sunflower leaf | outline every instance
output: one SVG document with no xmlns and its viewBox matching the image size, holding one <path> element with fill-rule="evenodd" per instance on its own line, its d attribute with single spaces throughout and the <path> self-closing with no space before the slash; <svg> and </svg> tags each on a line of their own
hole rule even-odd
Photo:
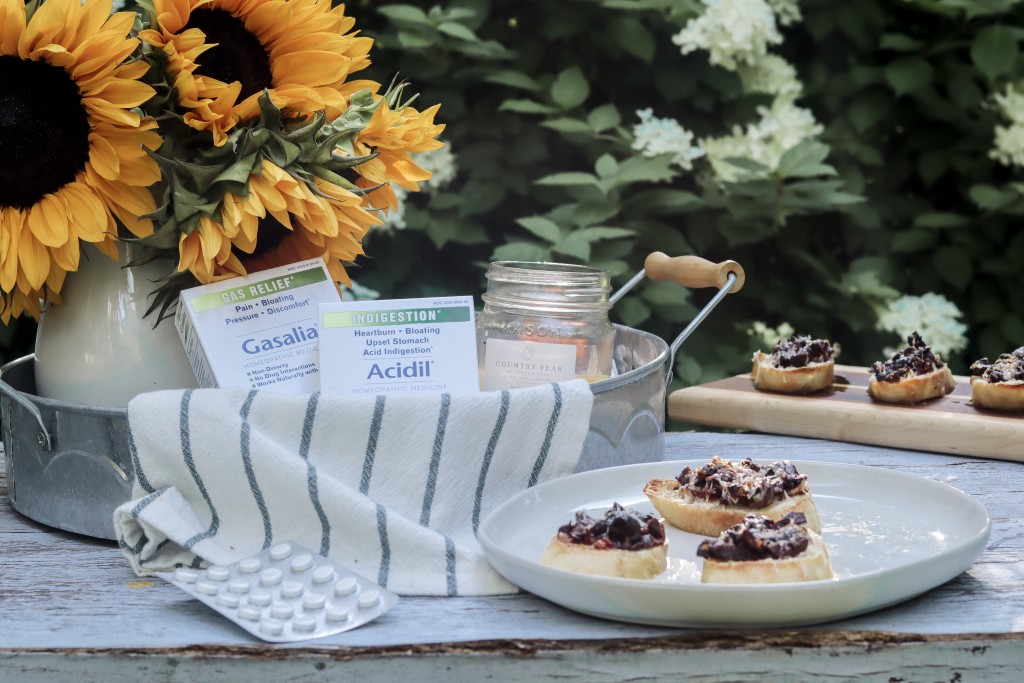
<svg viewBox="0 0 1024 683">
<path fill-rule="evenodd" d="M 258 99 L 261 113 L 260 120 L 260 124 L 264 127 L 272 129 L 281 129 L 283 125 L 283 113 L 271 100 L 268 89 L 265 89 Z"/>
<path fill-rule="evenodd" d="M 326 123 L 326 115 L 322 112 L 317 112 L 312 121 L 295 129 L 285 132 L 281 137 L 292 142 L 302 142 L 308 139 L 314 139 L 317 133 L 323 128 Z"/>
<path fill-rule="evenodd" d="M 379 156 L 379 151 L 375 151 L 369 154 L 360 156 L 345 156 L 333 155 L 329 158 L 336 170 L 342 170 L 360 165 L 371 161 Z"/>
<path fill-rule="evenodd" d="M 224 168 L 215 178 L 216 183 L 230 182 L 231 181 L 245 184 L 252 173 L 260 161 L 259 154 L 253 153 Z"/>
<path fill-rule="evenodd" d="M 264 154 L 269 157 L 272 162 L 281 168 L 286 168 L 302 157 L 303 151 L 300 146 L 284 139 L 273 134 L 264 149 Z"/>
<path fill-rule="evenodd" d="M 314 175 L 329 183 L 337 186 L 359 195 L 365 194 L 366 190 L 357 186 L 340 175 L 336 174 L 330 169 L 321 165 L 310 165 L 307 170 Z"/>
<path fill-rule="evenodd" d="M 221 171 L 221 167 L 199 165 L 181 160 L 174 160 L 173 165 L 176 172 L 180 173 L 184 172 L 193 181 L 189 184 L 197 189 L 200 193 L 204 193 L 211 188 Z"/>
<path fill-rule="evenodd" d="M 312 149 L 311 159 L 319 163 L 326 163 L 333 158 L 333 153 L 336 148 L 346 152 L 352 149 L 352 142 L 353 144 L 358 136 L 347 131 L 341 131 L 327 136 L 315 142 L 315 146 Z M 347 156 L 354 158 L 356 157 L 350 152 Z"/>
<path fill-rule="evenodd" d="M 29 0 L 25 2 L 26 20 L 26 24 L 31 21 L 32 17 L 39 8 L 41 4 L 42 0 Z"/>
<path fill-rule="evenodd" d="M 183 221 L 201 213 L 209 216 L 213 215 L 214 211 L 219 207 L 220 201 L 208 201 L 202 195 L 192 192 L 186 188 L 179 187 L 174 190 L 174 217 L 179 221 Z"/>
<path fill-rule="evenodd" d="M 177 249 L 183 231 L 175 218 L 169 217 L 155 229 L 153 233 L 143 238 L 132 239 L 126 238 L 121 238 L 127 241 L 133 241 L 159 249 L 166 250 Z M 153 213 L 145 216 L 145 218 L 150 218 L 157 222 L 156 218 Z"/>
</svg>

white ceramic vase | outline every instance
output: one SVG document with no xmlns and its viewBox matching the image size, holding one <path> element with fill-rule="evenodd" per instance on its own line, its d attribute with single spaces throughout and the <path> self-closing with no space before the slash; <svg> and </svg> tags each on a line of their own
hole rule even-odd
<svg viewBox="0 0 1024 683">
<path fill-rule="evenodd" d="M 172 320 L 165 320 L 153 328 L 157 313 L 143 317 L 151 302 L 149 295 L 156 288 L 156 279 L 167 274 L 169 265 L 166 261 L 126 268 L 133 246 L 121 243 L 121 262 L 114 261 L 90 245 L 83 245 L 79 270 L 68 274 L 61 292 L 63 304 L 46 306 L 38 326 L 35 350 L 35 374 L 37 395 L 47 398 L 94 406 L 122 408 L 137 394 L 154 390 L 196 387 L 196 380 Z"/>
</svg>

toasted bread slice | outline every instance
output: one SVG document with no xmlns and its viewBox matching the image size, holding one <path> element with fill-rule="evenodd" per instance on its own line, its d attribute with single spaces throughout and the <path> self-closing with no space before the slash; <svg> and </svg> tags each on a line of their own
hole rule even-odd
<svg viewBox="0 0 1024 683">
<path fill-rule="evenodd" d="M 810 363 L 801 367 L 778 367 L 774 365 L 771 355 L 759 351 L 754 354 L 751 375 L 755 388 L 766 391 L 796 394 L 805 394 L 819 391 L 832 386 L 834 372 L 834 360 Z"/>
<path fill-rule="evenodd" d="M 1005 411 L 1024 411 L 1024 346 L 1011 352 L 1001 354 L 993 363 L 986 357 L 976 361 L 970 365 L 972 402 L 976 407 Z"/>
<path fill-rule="evenodd" d="M 557 534 L 549 543 L 540 558 L 539 563 L 545 566 L 583 574 L 624 578 L 647 579 L 653 578 L 664 571 L 667 565 L 667 543 L 647 548 L 632 550 L 609 548 L 596 548 L 592 546 L 573 543 L 561 534 Z"/>
<path fill-rule="evenodd" d="M 726 529 L 742 521 L 749 514 L 765 515 L 777 521 L 790 512 L 801 512 L 806 516 L 808 528 L 820 533 L 820 518 L 810 490 L 780 499 L 766 507 L 758 508 L 736 505 L 726 505 L 718 501 L 696 498 L 675 480 L 650 480 L 643 490 L 655 508 L 669 524 L 687 532 L 707 536 L 716 536 Z"/>
<path fill-rule="evenodd" d="M 731 560 L 725 561 L 709 558 L 704 558 L 701 579 L 701 583 L 730 584 L 758 584 L 811 581 L 834 578 L 827 547 L 821 537 L 812 530 L 807 529 L 810 540 L 807 548 L 799 555 L 777 559 L 771 558 L 752 560 Z"/>
<path fill-rule="evenodd" d="M 919 403 L 929 399 L 941 397 L 952 391 L 956 386 L 956 382 L 947 364 L 930 372 L 902 378 L 895 382 L 879 381 L 874 374 L 869 375 L 868 392 L 871 397 L 877 400 L 890 403 L 908 404 Z"/>
<path fill-rule="evenodd" d="M 577 511 L 574 520 L 560 527 L 540 557 L 539 563 L 545 566 L 583 574 L 625 578 L 649 579 L 663 572 L 667 565 L 667 542 L 663 521 L 655 515 L 628 510 L 616 502 L 601 517 L 592 517 L 584 511 Z"/>
<path fill-rule="evenodd" d="M 979 407 L 993 410 L 1006 411 L 1024 411 L 1024 381 L 991 382 L 985 379 L 977 377 L 971 377 L 972 405 Z"/>
</svg>

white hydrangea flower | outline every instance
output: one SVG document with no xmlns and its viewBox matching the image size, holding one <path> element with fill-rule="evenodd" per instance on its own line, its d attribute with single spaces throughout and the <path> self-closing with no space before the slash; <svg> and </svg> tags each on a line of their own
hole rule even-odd
<svg viewBox="0 0 1024 683">
<path fill-rule="evenodd" d="M 1009 126 L 995 126 L 994 133 L 993 147 L 989 152 L 989 157 L 1006 166 L 1015 166 L 1024 167 L 1024 93 L 1021 89 L 1023 84 L 1010 83 L 1006 86 L 1003 92 L 993 94 L 990 107 L 995 110 L 1010 122 Z"/>
<path fill-rule="evenodd" d="M 968 327 L 957 320 L 963 315 L 956 305 L 941 295 L 932 292 L 919 296 L 905 295 L 891 302 L 887 310 L 880 315 L 877 324 L 878 329 L 896 333 L 904 342 L 912 332 L 917 331 L 925 342 L 937 353 L 944 356 L 950 353 L 964 349 L 967 345 L 966 332 Z M 886 355 L 891 356 L 899 348 L 885 349 Z"/>
<path fill-rule="evenodd" d="M 804 140 L 817 137 L 825 128 L 817 122 L 809 110 L 796 106 L 790 99 L 777 97 L 770 108 L 763 106 L 757 108 L 757 112 L 762 118 L 756 123 L 748 125 L 745 129 L 735 125 L 732 135 L 716 138 L 705 138 L 700 142 L 718 179 L 723 182 L 731 182 L 750 176 L 750 172 L 740 168 L 726 161 L 730 156 L 750 159 L 764 165 L 769 173 L 776 169 L 783 154 Z"/>
<path fill-rule="evenodd" d="M 732 70 L 736 69 L 738 64 L 753 64 L 767 54 L 768 45 L 779 44 L 782 40 L 772 8 L 765 0 L 704 0 L 707 8 L 703 14 L 689 21 L 672 39 L 684 55 L 699 49 L 708 50 L 710 63 Z"/>
<path fill-rule="evenodd" d="M 694 134 L 686 129 L 677 121 L 673 119 L 655 117 L 651 108 L 636 111 L 641 122 L 633 127 L 634 140 L 632 148 L 641 152 L 644 156 L 651 157 L 667 154 L 673 154 L 672 162 L 687 170 L 692 170 L 692 161 L 704 155 L 704 149 L 694 144 Z"/>
<path fill-rule="evenodd" d="M 781 26 L 788 26 L 802 20 L 802 14 L 797 0 L 767 0 L 768 3 L 775 15 L 776 19 Z"/>
<path fill-rule="evenodd" d="M 996 126 L 994 130 L 994 147 L 989 153 L 990 158 L 994 159 L 1005 166 L 1015 166 L 1024 167 L 1024 125 L 1015 124 L 1008 127 Z"/>
<path fill-rule="evenodd" d="M 767 353 L 780 342 L 787 339 L 795 334 L 795 329 L 787 322 L 783 322 L 775 328 L 770 327 L 765 323 L 761 321 L 755 321 L 750 329 L 747 330 L 747 334 L 756 344 L 759 349 Z"/>
<path fill-rule="evenodd" d="M 797 76 L 795 67 L 779 56 L 770 54 L 751 64 L 740 64 L 737 71 L 746 92 L 768 94 L 795 100 L 802 94 L 803 87 Z"/>
<path fill-rule="evenodd" d="M 426 152 L 415 154 L 413 158 L 415 163 L 432 173 L 432 177 L 420 184 L 423 192 L 428 192 L 441 188 L 449 184 L 457 175 L 456 158 L 448 143 L 439 148 Z"/>
<path fill-rule="evenodd" d="M 1024 124 L 1024 92 L 1022 92 L 1017 84 L 1008 84 L 1003 93 L 997 93 L 993 95 L 996 109 L 1011 122 L 1017 124 Z"/>
</svg>

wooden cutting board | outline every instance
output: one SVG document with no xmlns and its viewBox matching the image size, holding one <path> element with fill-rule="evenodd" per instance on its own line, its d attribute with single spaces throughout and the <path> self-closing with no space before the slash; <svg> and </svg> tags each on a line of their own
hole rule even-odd
<svg viewBox="0 0 1024 683">
<path fill-rule="evenodd" d="M 971 406 L 969 378 L 958 375 L 956 389 L 948 396 L 909 406 L 875 402 L 867 395 L 868 368 L 836 365 L 832 389 L 809 395 L 791 395 L 763 392 L 756 389 L 747 374 L 674 391 L 668 398 L 667 411 L 670 418 L 699 425 L 740 429 L 958 455 L 985 457 L 1024 462 L 1024 414 L 984 410 Z"/>
</svg>

